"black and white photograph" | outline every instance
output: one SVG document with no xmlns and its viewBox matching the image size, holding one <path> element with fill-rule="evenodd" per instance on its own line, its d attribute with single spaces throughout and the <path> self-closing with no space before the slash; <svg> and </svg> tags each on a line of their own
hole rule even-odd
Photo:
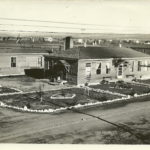
<svg viewBox="0 0 150 150">
<path fill-rule="evenodd" d="M 46 145 L 59 144 L 64 145 L 66 144 L 73 145 L 149 145 L 150 143 L 150 18 L 150 0 L 0 0 L 0 144 L 35 144 Z"/>
</svg>

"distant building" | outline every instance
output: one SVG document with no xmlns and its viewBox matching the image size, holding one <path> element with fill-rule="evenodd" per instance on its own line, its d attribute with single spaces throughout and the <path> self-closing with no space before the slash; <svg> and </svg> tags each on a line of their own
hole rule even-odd
<svg viewBox="0 0 150 150">
<path fill-rule="evenodd" d="M 46 70 L 50 69 L 54 69 L 57 73 L 56 76 L 59 76 L 62 80 L 66 80 L 73 83 L 80 85 L 80 84 L 91 83 L 91 84 L 98 83 L 103 79 L 123 79 L 144 78 L 142 79 L 150 78 L 150 56 L 146 54 L 139 52 L 129 48 L 119 47 L 80 47 L 76 48 L 72 48 L 68 50 L 64 51 L 55 52 L 49 55 L 45 55 L 45 68 Z"/>
</svg>

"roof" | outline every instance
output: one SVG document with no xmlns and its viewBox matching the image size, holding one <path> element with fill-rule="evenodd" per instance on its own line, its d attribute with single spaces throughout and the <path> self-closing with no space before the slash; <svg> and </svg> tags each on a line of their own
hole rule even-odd
<svg viewBox="0 0 150 150">
<path fill-rule="evenodd" d="M 98 59 L 115 58 L 127 58 L 144 57 L 150 57 L 150 55 L 140 52 L 137 51 L 130 48 L 120 47 L 79 47 L 77 48 L 73 48 L 69 50 L 63 51 L 58 51 L 50 54 L 48 57 L 66 58 L 71 59 Z"/>
<path fill-rule="evenodd" d="M 0 48 L 0 53 L 48 53 L 48 50 L 44 49 L 34 48 Z"/>
</svg>

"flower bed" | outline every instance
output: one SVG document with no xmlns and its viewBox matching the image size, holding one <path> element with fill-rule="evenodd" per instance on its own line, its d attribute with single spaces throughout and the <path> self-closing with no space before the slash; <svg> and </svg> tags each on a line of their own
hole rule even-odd
<svg viewBox="0 0 150 150">
<path fill-rule="evenodd" d="M 51 96 L 55 94 L 59 94 L 61 91 L 61 90 L 52 91 L 39 93 L 35 93 L 21 94 L 11 95 L 11 98 L 8 94 L 8 96 L 0 96 L 0 101 L 5 103 L 5 104 L 17 107 L 24 108 L 25 106 L 30 109 L 34 110 L 51 109 L 58 109 L 62 107 L 64 108 L 67 107 L 78 105 L 83 105 L 89 103 L 103 102 L 104 101 L 111 100 L 119 98 L 121 98 L 121 96 L 113 95 L 99 92 L 91 91 L 88 93 L 86 93 L 84 89 L 77 88 L 74 88 L 70 89 L 64 89 L 63 92 L 66 93 L 75 94 L 77 95 L 73 98 L 67 99 L 51 99 Z M 41 102 L 40 95 L 42 95 L 42 100 Z"/>
<path fill-rule="evenodd" d="M 139 95 L 141 94 L 150 93 L 150 88 L 143 85 L 138 85 L 129 83 L 125 83 L 125 82 L 120 85 L 115 83 L 116 82 L 112 82 L 108 84 L 101 84 L 90 86 L 90 88 L 105 90 L 109 91 L 113 93 L 118 93 L 126 95 L 131 95 L 132 97 L 135 93 Z"/>
<path fill-rule="evenodd" d="M 113 104 L 118 104 L 116 105 L 120 106 L 120 104 L 125 104 L 135 102 L 140 102 L 149 100 L 150 93 L 148 94 L 144 94 L 140 95 L 136 98 L 132 97 L 124 97 L 116 99 L 104 101 L 105 102 L 92 102 L 84 104 L 79 104 L 72 106 L 65 107 L 61 107 L 54 109 L 46 108 L 48 109 L 40 109 L 40 110 L 28 108 L 25 106 L 23 109 L 22 107 L 9 105 L 2 102 L 0 102 L 0 106 L 2 107 L 9 108 L 21 111 L 30 112 L 47 113 L 56 113 L 63 112 L 67 110 L 74 109 L 85 109 L 98 106 L 109 106 Z M 145 97 L 146 96 L 148 97 Z"/>
<path fill-rule="evenodd" d="M 142 80 L 137 79 L 135 82 L 141 83 L 148 84 L 150 85 L 150 79 Z"/>
<path fill-rule="evenodd" d="M 7 95 L 11 94 L 21 92 L 21 91 L 17 89 L 4 87 L 0 86 L 0 95 L 5 95 L 9 94 Z"/>
</svg>

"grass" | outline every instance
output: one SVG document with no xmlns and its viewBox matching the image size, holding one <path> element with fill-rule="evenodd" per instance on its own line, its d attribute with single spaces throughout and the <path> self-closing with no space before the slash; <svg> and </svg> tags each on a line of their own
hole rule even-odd
<svg viewBox="0 0 150 150">
<path fill-rule="evenodd" d="M 54 109 L 62 107 L 73 106 L 79 104 L 83 104 L 91 102 L 103 101 L 119 98 L 119 96 L 108 94 L 103 93 L 99 93 L 92 91 L 89 92 L 89 95 L 86 94 L 84 90 L 85 89 L 75 88 L 70 88 L 72 89 L 54 90 L 56 91 L 41 92 L 26 94 L 20 94 L 9 96 L 2 96 L 0 97 L 0 101 L 2 101 L 9 105 L 17 106 L 22 107 L 27 106 L 28 108 L 35 109 Z M 53 99 L 49 98 L 54 94 L 57 94 L 62 92 L 64 93 L 77 94 L 75 95 L 77 96 L 72 99 Z M 40 98 L 40 97 L 42 96 L 42 102 Z"/>
</svg>

